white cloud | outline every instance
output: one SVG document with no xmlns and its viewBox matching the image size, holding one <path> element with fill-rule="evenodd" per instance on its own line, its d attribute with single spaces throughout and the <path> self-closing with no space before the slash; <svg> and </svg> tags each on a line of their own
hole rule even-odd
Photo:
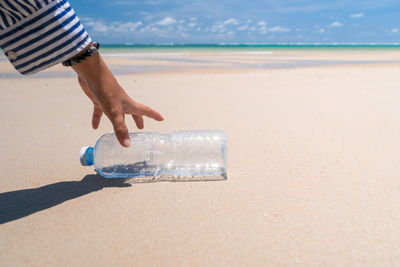
<svg viewBox="0 0 400 267">
<path fill-rule="evenodd" d="M 213 24 L 210 29 L 211 32 L 221 32 L 221 33 L 226 31 L 225 26 L 225 25 L 220 22 L 217 22 Z"/>
<path fill-rule="evenodd" d="M 148 0 L 143 2 L 145 3 L 143 4 L 150 5 L 158 5 L 165 4 L 166 1 L 160 0 Z M 128 0 L 127 2 L 129 2 Z"/>
<path fill-rule="evenodd" d="M 325 29 L 323 28 L 319 28 L 321 29 L 318 29 L 314 32 L 317 33 L 321 34 L 325 33 Z"/>
<path fill-rule="evenodd" d="M 393 28 L 391 31 L 392 34 L 400 34 L 400 29 L 396 28 Z"/>
<path fill-rule="evenodd" d="M 165 26 L 173 25 L 173 24 L 177 23 L 177 20 L 171 17 L 167 17 L 155 23 L 156 25 Z"/>
<path fill-rule="evenodd" d="M 250 27 L 248 26 L 250 25 L 246 24 L 244 25 L 243 25 L 237 28 L 237 30 L 242 31 L 246 30 Z"/>
<path fill-rule="evenodd" d="M 289 32 L 290 30 L 289 28 L 282 26 L 276 26 L 268 28 L 268 31 L 273 32 Z"/>
<path fill-rule="evenodd" d="M 353 13 L 355 14 L 350 14 L 349 17 L 352 18 L 361 18 L 365 16 L 365 14 L 363 13 Z"/>
<path fill-rule="evenodd" d="M 123 22 L 115 21 L 107 24 L 100 20 L 96 20 L 89 18 L 85 18 L 87 19 L 83 19 L 85 26 L 90 27 L 92 32 L 105 33 L 131 33 L 136 32 L 139 28 L 143 26 L 143 22 L 142 21 L 132 22 Z"/>
<path fill-rule="evenodd" d="M 291 29 L 287 27 L 283 26 L 276 26 L 268 27 L 268 23 L 266 21 L 262 20 L 256 24 L 257 30 L 259 32 L 262 34 L 266 34 L 269 32 L 287 32 L 291 31 Z M 251 30 L 249 31 L 254 31 L 256 27 L 252 27 L 247 29 Z M 239 27 L 238 29 L 240 29 Z"/>
<path fill-rule="evenodd" d="M 156 27 L 151 27 L 150 30 L 152 32 L 159 32 L 159 29 Z"/>
<path fill-rule="evenodd" d="M 125 29 L 130 32 L 134 32 L 135 31 L 144 24 L 140 21 L 136 22 L 129 22 L 120 24 L 119 27 L 121 30 L 122 32 L 123 30 L 124 29 Z"/>
<path fill-rule="evenodd" d="M 267 24 L 264 20 L 260 20 L 262 21 L 259 21 L 257 25 L 260 26 L 266 26 Z"/>
<path fill-rule="evenodd" d="M 267 22 L 266 22 L 263 20 L 262 20 L 258 22 L 257 25 L 258 27 L 259 25 L 258 30 L 261 34 L 266 34 L 268 32 L 267 29 Z"/>
<path fill-rule="evenodd" d="M 241 31 L 248 30 L 249 28 L 249 26 L 252 21 L 251 19 L 248 19 L 245 24 L 244 24 L 241 26 L 237 27 L 237 30 Z"/>
<path fill-rule="evenodd" d="M 238 23 L 238 22 L 235 18 L 231 18 L 223 22 L 224 25 L 237 25 Z"/>
<path fill-rule="evenodd" d="M 237 25 L 238 23 L 238 21 L 234 18 L 230 18 L 230 19 L 223 21 L 218 21 L 213 24 L 209 30 L 212 32 L 215 32 L 224 33 L 228 31 L 227 27 L 230 25 Z"/>
<path fill-rule="evenodd" d="M 279 25 L 271 26 L 264 20 L 257 21 L 253 21 L 249 19 L 241 21 L 233 17 L 225 20 L 216 21 L 208 28 L 204 27 L 199 19 L 195 17 L 182 18 L 169 16 L 156 19 L 155 17 L 139 21 L 129 21 L 125 22 L 119 21 L 106 21 L 102 19 L 87 18 L 82 18 L 82 21 L 89 31 L 100 36 L 106 36 L 112 38 L 126 38 L 132 34 L 138 38 L 149 38 L 153 37 L 170 38 L 178 37 L 179 38 L 188 38 L 195 36 L 201 32 L 206 33 L 213 33 L 217 35 L 232 36 L 238 34 L 239 31 L 250 35 L 254 33 L 265 35 L 269 34 L 292 31 L 287 27 Z"/>
<path fill-rule="evenodd" d="M 101 33 L 108 32 L 109 28 L 104 22 L 100 21 L 98 21 L 88 20 L 83 22 L 85 26 L 90 27 L 92 32 L 99 32 Z"/>
<path fill-rule="evenodd" d="M 327 27 L 343 27 L 343 24 L 341 22 L 337 21 L 334 22 Z"/>
</svg>

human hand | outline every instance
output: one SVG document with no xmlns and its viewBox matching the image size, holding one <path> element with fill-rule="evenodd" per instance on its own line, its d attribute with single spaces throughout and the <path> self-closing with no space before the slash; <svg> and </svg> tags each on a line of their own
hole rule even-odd
<svg viewBox="0 0 400 267">
<path fill-rule="evenodd" d="M 103 113 L 106 115 L 113 125 L 116 136 L 121 145 L 128 148 L 131 144 L 129 136 L 128 129 L 125 123 L 125 114 L 131 114 L 138 129 L 144 129 L 143 115 L 152 118 L 158 121 L 162 121 L 163 117 L 157 112 L 149 107 L 139 103 L 130 98 L 124 90 L 119 84 L 102 59 L 100 55 L 96 54 L 73 66 L 73 69 L 77 72 L 79 83 L 85 93 L 91 100 L 94 106 L 92 120 L 92 127 L 97 130 Z"/>
</svg>

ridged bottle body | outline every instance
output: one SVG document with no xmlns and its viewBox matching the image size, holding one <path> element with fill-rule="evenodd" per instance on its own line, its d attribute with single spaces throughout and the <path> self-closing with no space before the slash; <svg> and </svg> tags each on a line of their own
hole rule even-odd
<svg viewBox="0 0 400 267">
<path fill-rule="evenodd" d="M 145 132 L 130 133 L 131 141 L 131 146 L 127 148 L 122 147 L 118 142 L 114 134 L 107 134 L 102 136 L 98 141 L 94 149 L 94 164 L 95 168 L 100 175 L 107 178 L 135 178 L 139 181 L 151 181 L 166 180 L 170 181 L 191 180 L 221 180 L 226 179 L 227 171 L 227 145 L 226 136 L 223 131 L 215 130 L 205 130 L 201 131 L 179 131 L 168 134 Z"/>
</svg>

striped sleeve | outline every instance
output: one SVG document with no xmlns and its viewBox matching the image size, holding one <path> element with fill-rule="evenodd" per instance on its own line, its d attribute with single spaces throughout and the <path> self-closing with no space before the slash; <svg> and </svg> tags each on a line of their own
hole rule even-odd
<svg viewBox="0 0 400 267">
<path fill-rule="evenodd" d="M 91 39 L 68 2 L 65 0 L 0 0 L 0 46 L 5 54 L 16 69 L 21 73 L 25 75 L 30 75 L 52 66 L 73 57 L 90 44 Z"/>
</svg>

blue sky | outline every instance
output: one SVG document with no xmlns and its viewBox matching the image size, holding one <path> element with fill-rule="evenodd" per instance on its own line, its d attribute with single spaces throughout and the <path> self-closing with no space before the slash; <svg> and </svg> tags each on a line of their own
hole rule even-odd
<svg viewBox="0 0 400 267">
<path fill-rule="evenodd" d="M 335 0 L 331 1 L 315 0 L 244 0 L 240 1 L 236 0 L 178 0 L 174 1 L 158 0 L 131 1 L 126 0 L 70 0 L 71 4 L 94 39 L 103 43 L 130 43 L 141 44 L 152 43 L 156 44 L 175 43 L 400 43 L 400 0 Z"/>
</svg>

